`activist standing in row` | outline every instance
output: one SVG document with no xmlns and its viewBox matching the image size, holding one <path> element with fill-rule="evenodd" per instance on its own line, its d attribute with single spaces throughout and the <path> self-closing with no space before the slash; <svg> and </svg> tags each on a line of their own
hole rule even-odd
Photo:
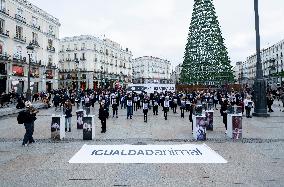
<svg viewBox="0 0 284 187">
<path fill-rule="evenodd" d="M 118 118 L 118 98 L 114 93 L 111 97 L 111 101 L 113 112 L 113 116 L 112 116 L 113 118 L 116 114 L 116 118 Z"/>
<path fill-rule="evenodd" d="M 143 100 L 142 107 L 143 107 L 144 121 L 145 122 L 147 123 L 147 115 L 149 107 L 149 102 L 148 98 L 146 98 Z"/>
<path fill-rule="evenodd" d="M 246 116 L 247 118 L 251 118 L 250 112 L 251 114 L 251 110 L 253 107 L 253 101 L 251 100 L 251 96 L 248 95 L 246 99 L 244 100 L 244 104 L 246 112 Z"/>
<path fill-rule="evenodd" d="M 101 129 L 102 129 L 101 133 L 105 133 L 106 131 L 106 121 L 108 114 L 107 110 L 105 106 L 105 103 L 103 102 L 102 101 L 100 106 L 99 113 L 99 118 L 101 121 L 101 126 L 102 124 Z"/>
<path fill-rule="evenodd" d="M 127 120 L 130 116 L 130 119 L 132 119 L 133 109 L 133 101 L 131 95 L 128 95 L 126 99 L 127 111 Z"/>
<path fill-rule="evenodd" d="M 64 105 L 64 108 L 63 108 L 65 116 L 65 132 L 67 132 L 68 128 L 70 133 L 71 131 L 71 127 L 72 111 L 72 104 L 70 100 L 67 100 Z"/>
<path fill-rule="evenodd" d="M 170 107 L 169 100 L 169 96 L 167 96 L 166 95 L 165 100 L 163 104 L 163 108 L 165 121 L 166 119 L 167 121 L 167 113 L 169 110 L 169 105 Z"/>
</svg>

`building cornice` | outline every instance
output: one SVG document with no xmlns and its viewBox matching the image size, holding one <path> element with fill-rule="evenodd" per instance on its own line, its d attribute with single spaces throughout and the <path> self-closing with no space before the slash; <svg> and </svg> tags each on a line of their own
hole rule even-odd
<svg viewBox="0 0 284 187">
<path fill-rule="evenodd" d="M 37 14 L 41 15 L 41 16 L 55 24 L 60 27 L 62 25 L 59 23 L 59 19 L 54 17 L 54 16 L 51 15 L 34 5 L 29 2 L 30 1 L 24 0 L 11 0 L 13 1 L 20 4 L 26 8 L 32 11 Z"/>
</svg>

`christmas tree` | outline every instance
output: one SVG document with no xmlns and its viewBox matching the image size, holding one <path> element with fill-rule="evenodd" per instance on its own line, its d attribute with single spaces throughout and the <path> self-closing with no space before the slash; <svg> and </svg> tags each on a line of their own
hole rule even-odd
<svg viewBox="0 0 284 187">
<path fill-rule="evenodd" d="M 232 68 L 230 64 L 230 60 L 228 56 L 227 48 L 225 47 L 224 42 L 221 31 L 212 0 L 194 0 L 194 5 L 189 32 L 185 49 L 184 58 L 181 74 L 180 82 L 185 83 L 195 84 L 222 83 L 226 83 L 234 80 Z"/>
</svg>

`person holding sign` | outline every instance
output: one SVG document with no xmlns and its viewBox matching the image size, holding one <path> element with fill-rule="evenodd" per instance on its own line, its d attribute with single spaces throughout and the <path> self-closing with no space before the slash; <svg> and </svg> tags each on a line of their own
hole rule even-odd
<svg viewBox="0 0 284 187">
<path fill-rule="evenodd" d="M 106 109 L 104 101 L 103 103 L 102 101 L 100 106 L 99 113 L 99 118 L 101 121 L 102 129 L 101 133 L 105 133 L 106 131 L 106 119 L 108 115 L 107 109 Z"/>
<path fill-rule="evenodd" d="M 244 104 L 246 112 L 246 116 L 247 118 L 251 118 L 251 117 L 250 113 L 252 108 L 253 108 L 253 101 L 252 101 L 250 96 L 246 96 L 248 97 L 244 100 Z"/>
<path fill-rule="evenodd" d="M 133 101 L 131 95 L 128 95 L 126 99 L 127 111 L 127 120 L 130 116 L 130 119 L 132 119 L 133 112 L 132 114 L 133 110 Z"/>
<path fill-rule="evenodd" d="M 184 97 L 183 97 L 181 101 L 181 107 L 180 105 L 181 114 L 181 118 L 184 118 L 184 111 L 186 108 L 186 101 Z"/>
<path fill-rule="evenodd" d="M 155 96 L 152 101 L 153 107 L 153 115 L 158 115 L 158 98 L 159 97 Z"/>
<path fill-rule="evenodd" d="M 113 112 L 113 116 L 112 116 L 113 118 L 116 114 L 116 118 L 118 118 L 118 97 L 114 94 L 113 93 L 111 97 L 111 101 Z"/>
<path fill-rule="evenodd" d="M 144 121 L 145 122 L 147 123 L 147 115 L 149 107 L 149 102 L 148 97 L 145 96 L 145 98 L 142 103 L 143 107 Z"/>
<path fill-rule="evenodd" d="M 172 99 L 172 101 L 173 113 L 176 113 L 177 106 L 178 100 L 177 96 L 175 94 Z"/>
<path fill-rule="evenodd" d="M 163 106 L 165 107 L 163 109 L 164 113 L 164 117 L 166 121 L 167 119 L 167 113 L 169 110 L 169 105 L 170 107 L 169 100 L 169 96 L 166 96 L 165 99 Z"/>
</svg>

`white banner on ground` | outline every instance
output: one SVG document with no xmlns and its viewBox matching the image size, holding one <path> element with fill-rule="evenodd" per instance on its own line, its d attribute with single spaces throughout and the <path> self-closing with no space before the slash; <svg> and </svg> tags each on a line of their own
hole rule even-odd
<svg viewBox="0 0 284 187">
<path fill-rule="evenodd" d="M 69 160 L 69 163 L 227 163 L 227 161 L 213 150 L 205 144 L 181 144 L 179 145 L 83 145 L 81 149 Z"/>
</svg>

